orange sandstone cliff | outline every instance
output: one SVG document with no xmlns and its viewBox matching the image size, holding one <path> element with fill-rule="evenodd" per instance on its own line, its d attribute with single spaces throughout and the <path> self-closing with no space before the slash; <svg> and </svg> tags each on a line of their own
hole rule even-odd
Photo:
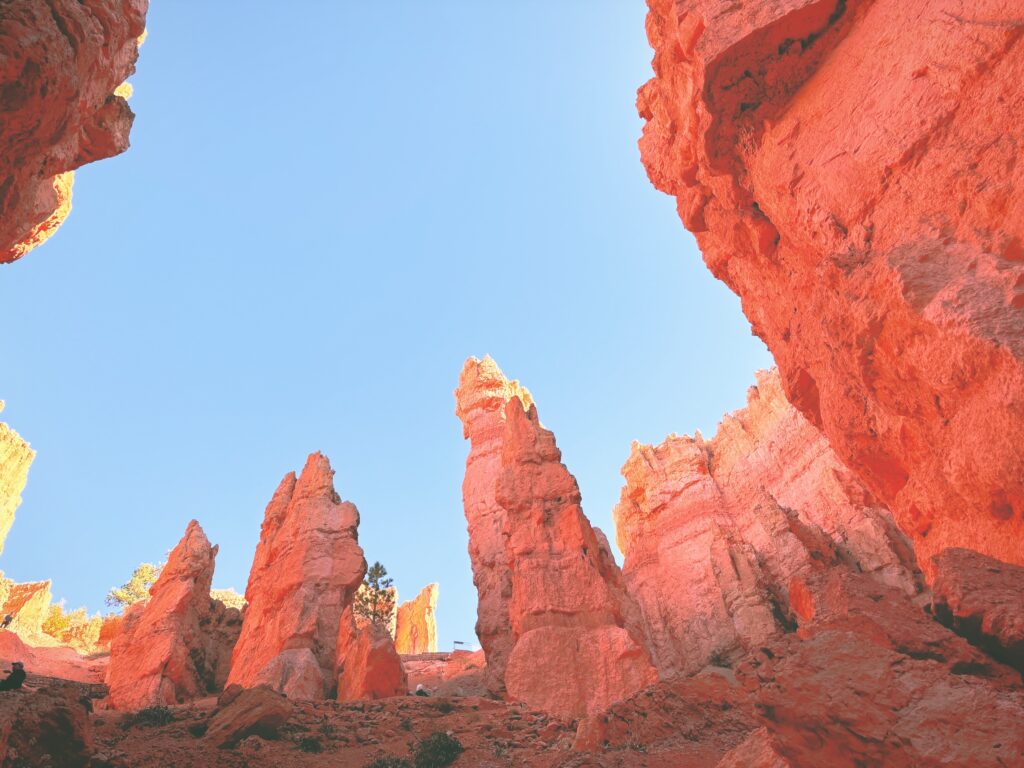
<svg viewBox="0 0 1024 768">
<path fill-rule="evenodd" d="M 439 584 L 433 583 L 425 587 L 414 599 L 401 604 L 398 608 L 396 625 L 395 642 L 398 653 L 411 655 L 437 652 L 437 631 L 435 614 L 438 596 Z"/>
<path fill-rule="evenodd" d="M 551 713 L 571 717 L 599 711 L 657 679 L 644 643 L 639 611 L 624 589 L 621 577 L 602 534 L 591 527 L 580 506 L 581 497 L 575 480 L 563 464 L 553 434 L 541 426 L 533 400 L 519 384 L 507 380 L 492 359 L 469 359 L 463 369 L 456 395 L 458 413 L 471 444 L 463 490 L 465 511 L 470 531 L 470 555 L 479 596 L 478 633 L 486 655 L 488 682 L 514 699 Z"/>
<path fill-rule="evenodd" d="M 29 468 L 36 454 L 18 434 L 5 423 L 0 423 L 0 553 L 2 553 L 5 540 L 13 523 L 15 512 L 21 502 L 21 495 L 27 482 Z M 5 405 L 0 400 L 0 412 Z"/>
<path fill-rule="evenodd" d="M 836 452 L 913 538 L 924 569 L 942 548 L 961 545 L 1013 563 L 1024 563 L 1024 410 L 1024 167 L 1017 158 L 1024 133 L 1024 48 L 1019 44 L 1024 24 L 1020 6 L 1000 0 L 783 0 L 767 3 L 750 0 L 649 0 L 648 36 L 654 51 L 654 77 L 639 91 L 638 110 L 646 122 L 639 148 L 655 186 L 676 198 L 680 217 L 695 235 L 710 270 L 738 294 L 755 333 L 767 342 L 780 368 L 787 396 L 828 438 Z"/>
<path fill-rule="evenodd" d="M 48 238 L 65 219 L 70 209 L 73 170 L 87 163 L 116 155 L 128 149 L 129 133 L 134 117 L 119 87 L 135 70 L 139 41 L 144 32 L 148 0 L 7 0 L 0 12 L 0 145 L 5 149 L 0 156 L 0 263 L 15 261 Z"/>
<path fill-rule="evenodd" d="M 228 682 L 250 687 L 263 683 L 296 699 L 316 700 L 324 698 L 334 689 L 337 658 L 336 647 L 343 610 L 349 606 L 367 568 L 356 534 L 360 516 L 354 504 L 342 501 L 333 486 L 334 473 L 326 456 L 313 452 L 299 476 L 289 473 L 282 481 L 267 508 L 245 596 L 247 604 L 240 636 L 232 657 Z"/>
<path fill-rule="evenodd" d="M 405 671 L 391 635 L 386 626 L 370 621 L 363 623 L 358 622 L 350 605 L 341 616 L 337 646 L 337 700 L 342 701 L 354 701 L 407 695 L 408 684 Z"/>
<path fill-rule="evenodd" d="M 711 662 L 725 663 L 796 626 L 798 612 L 827 570 L 838 569 L 868 574 L 912 597 L 922 589 L 911 545 L 886 510 L 832 452 L 826 439 L 784 398 L 777 370 L 758 375 L 758 386 L 750 388 L 747 407 L 724 418 L 713 440 L 672 436 L 656 447 L 635 444 L 622 472 L 627 481 L 614 514 L 626 585 L 641 606 L 651 649 L 663 676 L 695 672 Z"/>
</svg>

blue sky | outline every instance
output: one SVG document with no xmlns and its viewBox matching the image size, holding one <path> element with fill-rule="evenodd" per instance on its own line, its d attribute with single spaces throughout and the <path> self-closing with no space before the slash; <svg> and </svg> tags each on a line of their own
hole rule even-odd
<svg viewBox="0 0 1024 768">
<path fill-rule="evenodd" d="M 159 560 L 196 517 L 220 549 L 214 585 L 244 589 L 265 506 L 281 477 L 318 449 L 332 458 L 338 492 L 361 510 L 360 539 L 369 560 L 383 561 L 406 599 L 430 581 L 440 581 L 439 634 L 442 650 L 457 640 L 474 642 L 475 603 L 460 496 L 466 451 L 452 396 L 464 358 L 488 353 L 530 389 L 580 485 L 589 519 L 608 532 L 631 441 L 658 442 L 669 432 L 713 431 L 722 414 L 741 406 L 755 369 L 772 364 L 732 295 L 706 271 L 669 198 L 652 189 L 639 160 L 635 91 L 651 74 L 641 0 L 354 2 L 287 3 L 189 0 L 153 3 L 131 103 L 137 115 L 129 153 L 79 170 L 71 217 L 49 243 L 0 273 L 0 293 L 9 329 L 0 340 L 6 420 L 39 451 L 0 568 L 17 580 L 50 578 L 68 606 L 101 610 L 104 595 L 140 562 Z"/>
</svg>

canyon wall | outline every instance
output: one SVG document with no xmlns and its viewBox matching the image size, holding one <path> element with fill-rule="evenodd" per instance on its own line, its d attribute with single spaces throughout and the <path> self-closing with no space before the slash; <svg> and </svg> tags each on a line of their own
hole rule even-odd
<svg viewBox="0 0 1024 768">
<path fill-rule="evenodd" d="M 471 444 L 462 492 L 470 537 L 470 556 L 479 596 L 478 633 L 487 658 L 486 673 L 490 687 L 530 706 L 567 717 L 592 714 L 657 679 L 644 643 L 638 608 L 626 592 L 603 535 L 591 527 L 581 508 L 581 496 L 575 480 L 563 464 L 553 434 L 541 425 L 531 397 L 518 383 L 508 381 L 492 359 L 469 359 L 463 369 L 456 395 L 458 413 Z"/>
<path fill-rule="evenodd" d="M 635 444 L 622 472 L 627 481 L 614 512 L 619 549 L 625 554 L 623 573 L 628 589 L 642 608 L 649 644 L 660 673 L 666 677 L 696 672 L 709 663 L 725 664 L 796 626 L 799 610 L 832 569 L 863 573 L 912 597 L 922 589 L 911 543 L 895 525 L 889 513 L 837 458 L 823 435 L 786 400 L 777 371 L 758 373 L 758 385 L 749 390 L 747 407 L 724 418 L 714 439 L 671 436 L 657 447 Z"/>
<path fill-rule="evenodd" d="M 437 652 L 437 644 L 436 609 L 439 585 L 435 583 L 425 586 L 414 600 L 407 601 L 398 607 L 395 634 L 395 643 L 398 653 L 411 655 Z"/>
<path fill-rule="evenodd" d="M 930 556 L 949 546 L 962 546 L 1014 563 L 1024 563 L 1024 341 L 1024 167 L 1016 161 L 1024 129 L 1019 119 L 1024 103 L 1024 18 L 1015 4 L 997 0 L 781 0 L 767 4 L 753 0 L 649 0 L 648 36 L 654 51 L 654 78 L 639 90 L 638 109 L 646 123 L 639 147 L 652 183 L 677 199 L 678 214 L 695 235 L 709 269 L 738 294 L 755 333 L 766 341 L 780 367 L 787 396 L 827 437 L 838 454 L 913 538 L 923 567 L 930 571 Z"/>
<path fill-rule="evenodd" d="M 337 658 L 336 647 L 343 610 L 350 606 L 367 568 L 358 540 L 359 513 L 354 504 L 342 501 L 333 486 L 334 473 L 326 456 L 313 452 L 298 478 L 293 472 L 285 476 L 268 505 L 245 596 L 248 603 L 240 635 L 232 657 L 228 683 L 251 687 L 264 683 L 294 699 L 321 700 L 334 689 Z"/>
<path fill-rule="evenodd" d="M 0 15 L 0 142 L 5 151 L 0 159 L 0 263 L 15 261 L 46 240 L 59 227 L 70 211 L 73 170 L 84 164 L 119 154 L 128 148 L 129 134 L 134 116 L 125 100 L 123 82 L 134 72 L 140 40 L 144 33 L 148 0 L 7 0 Z"/>
<path fill-rule="evenodd" d="M 0 554 L 2 554 L 5 540 L 13 523 L 16 510 L 21 502 L 21 495 L 26 485 L 30 466 L 36 454 L 18 434 L 5 423 L 0 423 Z M 5 404 L 0 400 L 0 412 Z"/>
</svg>

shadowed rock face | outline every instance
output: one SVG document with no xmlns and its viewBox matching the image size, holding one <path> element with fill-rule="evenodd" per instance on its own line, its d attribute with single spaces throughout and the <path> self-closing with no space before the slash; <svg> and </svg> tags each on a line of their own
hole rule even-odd
<svg viewBox="0 0 1024 768">
<path fill-rule="evenodd" d="M 81 165 L 119 154 L 128 148 L 128 137 L 134 116 L 122 95 L 114 92 L 135 70 L 139 41 L 144 32 L 148 0 L 7 0 L 0 15 L 0 146 L 5 147 L 0 160 L 0 263 L 14 261 L 47 239 L 66 217 L 71 207 L 72 171 Z"/>
<path fill-rule="evenodd" d="M 208 626 L 212 617 L 209 593 L 217 547 L 211 546 L 199 524 L 193 519 L 181 541 L 169 555 L 167 562 L 150 591 L 151 598 L 128 609 L 119 632 L 112 642 L 107 679 L 110 706 L 120 709 L 137 709 L 160 705 L 171 705 L 203 695 L 212 689 L 217 655 L 211 652 Z"/>
<path fill-rule="evenodd" d="M 658 188 L 676 197 L 681 218 L 697 239 L 710 270 L 738 294 L 755 333 L 765 340 L 778 363 L 788 398 L 825 433 L 837 453 L 914 539 L 923 567 L 931 569 L 930 556 L 950 546 L 964 546 L 1010 562 L 1024 564 L 1024 336 L 1024 166 L 1016 160 L 1024 130 L 1024 54 L 1020 8 L 1000 0 L 784 0 L 768 3 L 751 0 L 649 0 L 648 35 L 654 51 L 654 78 L 639 91 L 638 108 L 646 123 L 640 148 L 649 176 Z"/>
<path fill-rule="evenodd" d="M 824 437 L 784 397 L 776 370 L 758 375 L 758 386 L 749 390 L 747 407 L 724 418 L 714 439 L 672 436 L 656 447 L 635 444 L 622 472 L 627 481 L 614 514 L 626 586 L 642 608 L 649 645 L 662 676 L 693 673 L 712 661 L 723 662 L 792 628 L 824 573 L 831 568 L 864 573 L 911 596 L 920 590 L 921 580 L 910 543 L 895 525 L 889 513 L 837 458 Z"/>
<path fill-rule="evenodd" d="M 438 596 L 439 585 L 435 583 L 427 586 L 412 600 L 406 602 L 398 607 L 395 640 L 395 645 L 399 654 L 413 654 L 432 653 L 437 652 L 437 631 L 435 614 Z"/>
<path fill-rule="evenodd" d="M 508 382 L 492 359 L 466 361 L 457 392 L 457 410 L 471 443 L 463 494 L 470 535 L 470 555 L 479 596 L 478 633 L 487 657 L 486 676 L 492 687 L 543 711 L 576 717 L 599 710 L 657 679 L 643 640 L 638 609 L 622 587 L 621 576 L 601 533 L 592 528 L 582 512 L 577 484 L 562 462 L 552 433 L 542 427 L 528 393 L 515 382 Z"/>
<path fill-rule="evenodd" d="M 350 606 L 343 613 L 340 624 L 338 642 L 337 697 L 338 701 L 352 701 L 402 696 L 408 693 L 407 678 L 393 640 L 386 627 L 372 622 L 358 624 Z"/>
<path fill-rule="evenodd" d="M 281 483 L 268 505 L 245 596 L 248 603 L 240 636 L 233 655 L 228 682 L 250 687 L 264 683 L 292 698 L 311 700 L 324 698 L 334 689 L 337 641 L 342 612 L 349 606 L 367 568 L 357 537 L 359 514 L 354 504 L 341 501 L 333 486 L 333 471 L 326 456 L 311 453 L 299 478 L 290 472 Z"/>
</svg>

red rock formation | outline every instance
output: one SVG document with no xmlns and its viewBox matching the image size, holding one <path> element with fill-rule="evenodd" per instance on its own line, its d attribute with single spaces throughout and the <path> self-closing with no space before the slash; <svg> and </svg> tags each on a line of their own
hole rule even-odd
<svg viewBox="0 0 1024 768">
<path fill-rule="evenodd" d="M 474 651 L 459 650 L 451 652 L 423 654 L 412 656 L 403 656 L 402 661 L 407 677 L 410 692 L 414 692 L 419 685 L 423 685 L 429 692 L 447 696 L 485 696 L 487 691 L 483 683 L 483 677 L 486 664 L 485 654 L 482 650 Z"/>
<path fill-rule="evenodd" d="M 358 627 L 352 609 L 347 607 L 341 618 L 337 648 L 337 700 L 342 701 L 353 701 L 407 695 L 408 685 L 405 672 L 391 636 L 386 627 L 369 622 Z"/>
<path fill-rule="evenodd" d="M 204 739 L 217 747 L 231 747 L 247 736 L 256 735 L 266 738 L 277 738 L 279 729 L 287 722 L 292 713 L 292 706 L 284 696 L 265 685 L 260 685 L 247 690 L 238 685 L 232 685 L 218 698 L 218 708 L 210 720 Z"/>
<path fill-rule="evenodd" d="M 204 626 L 210 623 L 210 589 L 217 547 L 210 544 L 198 523 L 192 520 L 182 540 L 171 553 L 157 580 L 150 590 L 151 600 L 131 606 L 126 613 L 121 631 L 112 643 L 107 680 L 110 706 L 119 709 L 139 709 L 151 706 L 174 704 L 202 695 L 212 688 L 214 658 L 207 658 L 209 635 Z"/>
<path fill-rule="evenodd" d="M 139 39 L 143 35 L 148 0 L 47 0 L 8 0 L 0 17 L 0 109 L 5 117 L 0 123 L 0 144 L 4 149 L 0 165 L 0 263 L 14 261 L 48 238 L 70 212 L 72 171 L 82 165 L 121 153 L 128 147 L 128 136 L 134 116 L 123 97 L 114 91 L 135 71 Z"/>
<path fill-rule="evenodd" d="M 14 520 L 15 511 L 21 502 L 21 495 L 27 482 L 28 472 L 35 453 L 19 435 L 6 424 L 0 422 L 0 553 L 2 553 L 5 540 Z M 0 400 L 0 412 L 5 404 Z"/>
<path fill-rule="evenodd" d="M 38 639 L 52 602 L 51 581 L 22 583 L 10 583 L 6 599 L 0 611 L 0 617 L 11 615 L 15 617 L 9 629 L 27 639 Z"/>
<path fill-rule="evenodd" d="M 30 766 L 53 766 L 63 768 L 85 768 L 90 765 L 93 747 L 92 729 L 87 711 L 74 688 L 68 687 L 46 687 L 34 692 L 0 693 L 0 756 L 5 767 Z"/>
<path fill-rule="evenodd" d="M 655 52 L 654 78 L 639 91 L 638 108 L 646 123 L 640 147 L 650 178 L 658 188 L 676 197 L 683 223 L 694 232 L 710 270 L 739 295 L 755 333 L 766 341 L 781 369 L 788 398 L 827 436 L 835 450 L 913 537 L 923 565 L 944 547 L 964 546 L 1013 563 L 1024 564 L 1024 354 L 1021 318 L 1024 298 L 1024 166 L 1015 161 L 1024 130 L 1018 118 L 1024 103 L 1019 7 L 1001 0 L 784 0 L 767 4 L 750 0 L 649 0 L 648 35 Z"/>
<path fill-rule="evenodd" d="M 435 615 L 439 585 L 435 583 L 427 586 L 413 599 L 402 604 L 398 607 L 395 636 L 395 645 L 399 654 L 414 654 L 433 653 L 437 651 L 437 632 Z"/>
<path fill-rule="evenodd" d="M 838 461 L 822 434 L 785 400 L 776 371 L 758 374 L 758 386 L 749 390 L 747 407 L 724 418 L 714 439 L 672 436 L 656 448 L 635 444 L 623 471 L 627 483 L 614 513 L 626 584 L 643 610 L 650 646 L 658 667 L 664 676 L 695 672 L 711 661 L 729 659 L 785 630 L 810 607 L 811 591 L 826 565 L 870 573 L 877 579 L 913 595 L 921 587 L 911 546 L 870 492 Z"/>
<path fill-rule="evenodd" d="M 552 433 L 542 427 L 529 394 L 515 382 L 508 382 L 492 359 L 469 359 L 465 365 L 456 394 L 458 413 L 471 444 L 463 492 L 470 537 L 470 555 L 479 596 L 477 631 L 487 657 L 487 676 L 494 689 L 505 689 L 510 697 L 556 715 L 577 716 L 600 710 L 655 680 L 655 673 L 643 643 L 636 606 L 624 591 L 620 574 L 601 535 L 592 528 L 580 508 L 580 494 L 575 480 L 563 464 Z"/>
<path fill-rule="evenodd" d="M 935 577 L 933 585 L 933 611 L 940 620 L 996 658 L 1024 672 L 1024 568 L 1007 564 L 977 553 L 962 549 L 948 549 L 933 558 Z"/>
<path fill-rule="evenodd" d="M 335 687 L 336 646 L 342 612 L 349 606 L 367 568 L 357 537 L 359 514 L 354 504 L 341 501 L 332 484 L 333 472 L 325 455 L 311 453 L 299 478 L 292 472 L 284 478 L 267 508 L 245 596 L 248 603 L 240 636 L 233 655 L 228 682 L 250 687 L 263 683 L 296 699 L 322 699 Z"/>
</svg>

